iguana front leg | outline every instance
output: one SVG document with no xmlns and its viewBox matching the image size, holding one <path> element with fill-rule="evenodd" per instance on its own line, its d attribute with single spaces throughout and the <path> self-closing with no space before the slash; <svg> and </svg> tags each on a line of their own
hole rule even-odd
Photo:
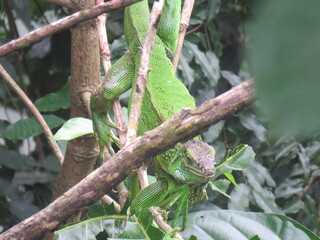
<svg viewBox="0 0 320 240">
<path fill-rule="evenodd" d="M 102 151 L 104 147 L 110 139 L 110 128 L 108 120 L 107 115 L 111 107 L 114 100 L 120 95 L 126 91 L 131 88 L 135 71 L 134 66 L 132 62 L 132 58 L 130 52 L 126 52 L 109 70 L 106 74 L 104 83 L 99 87 L 91 97 L 90 105 L 91 109 L 93 125 L 94 129 L 98 136 L 98 140 L 100 147 L 100 151 Z"/>
<path fill-rule="evenodd" d="M 188 208 L 188 198 L 190 194 L 190 186 L 187 184 L 181 184 L 177 183 L 169 176 L 168 176 L 150 185 L 144 189 L 140 191 L 139 195 L 132 201 L 130 209 L 130 214 L 135 214 L 146 208 L 157 206 L 162 207 L 166 209 L 170 208 L 173 204 L 177 203 L 178 205 L 172 224 L 173 228 L 174 227 L 182 209 L 184 209 L 182 228 L 184 229 L 186 225 Z"/>
</svg>

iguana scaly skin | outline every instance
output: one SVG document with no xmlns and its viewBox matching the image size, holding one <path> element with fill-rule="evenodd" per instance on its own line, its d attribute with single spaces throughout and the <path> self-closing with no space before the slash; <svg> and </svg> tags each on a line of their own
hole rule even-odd
<svg viewBox="0 0 320 240">
<path fill-rule="evenodd" d="M 183 228 L 186 224 L 186 219 L 188 208 L 188 201 L 194 201 L 206 199 L 206 194 L 204 188 L 207 183 L 214 174 L 214 149 L 202 141 L 199 136 L 192 140 L 182 143 L 178 143 L 175 147 L 152 159 L 148 163 L 153 167 L 158 181 L 141 191 L 131 204 L 131 213 L 136 213 L 145 208 L 153 206 L 169 207 L 176 202 L 179 203 L 174 220 L 174 224 L 180 212 L 184 208 Z M 166 0 L 151 55 L 149 69 L 148 79 L 142 105 L 138 128 L 138 135 L 153 129 L 169 118 L 184 107 L 195 108 L 195 101 L 186 88 L 175 76 L 171 59 L 176 47 L 176 41 L 179 32 L 181 4 L 181 0 Z M 145 0 L 125 8 L 124 21 L 124 27 L 125 35 L 128 46 L 128 50 L 110 69 L 106 74 L 105 81 L 91 97 L 91 108 L 94 127 L 99 139 L 100 146 L 104 146 L 110 138 L 110 131 L 106 117 L 113 101 L 122 93 L 134 86 L 137 76 L 138 69 L 140 64 L 141 49 L 147 30 L 149 19 L 149 11 L 148 2 Z M 131 103 L 130 98 L 129 111 Z"/>
</svg>

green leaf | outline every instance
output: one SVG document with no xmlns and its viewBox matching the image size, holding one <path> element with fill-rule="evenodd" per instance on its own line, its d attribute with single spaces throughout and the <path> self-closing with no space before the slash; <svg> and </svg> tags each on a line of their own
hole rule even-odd
<svg viewBox="0 0 320 240">
<path fill-rule="evenodd" d="M 126 225 L 123 229 L 123 221 L 126 216 L 110 215 L 109 216 L 105 216 L 87 219 L 78 223 L 64 228 L 55 232 L 54 235 L 54 240 L 68 240 L 72 239 L 91 240 L 95 240 L 97 235 L 101 232 L 106 231 L 108 234 L 113 236 L 112 240 L 121 239 L 134 239 L 138 240 L 146 239 L 144 235 L 140 229 L 139 230 L 139 225 L 135 222 L 130 221 L 126 223 Z"/>
<path fill-rule="evenodd" d="M 69 140 L 88 134 L 93 133 L 92 120 L 84 118 L 78 117 L 69 120 L 59 129 L 53 137 L 52 139 L 53 141 L 62 140 Z"/>
<path fill-rule="evenodd" d="M 70 108 L 70 99 L 69 92 L 70 90 L 69 81 L 68 84 L 58 91 L 54 93 L 47 94 L 46 96 L 40 98 L 35 101 L 35 105 L 38 109 L 40 111 L 55 111 L 61 109 L 66 109 Z"/>
<path fill-rule="evenodd" d="M 293 197 L 293 198 L 286 201 L 284 208 L 284 213 L 287 214 L 294 214 L 301 210 L 305 208 L 305 204 L 301 199 L 297 197 Z"/>
<path fill-rule="evenodd" d="M 33 171 L 31 172 L 15 172 L 14 177 L 12 180 L 12 183 L 15 184 L 20 185 L 22 184 L 33 185 L 36 183 L 48 183 L 53 182 L 56 178 L 56 176 L 50 173 L 46 172 Z"/>
<path fill-rule="evenodd" d="M 25 171 L 30 167 L 37 167 L 39 166 L 38 162 L 36 162 L 34 158 L 27 156 L 22 155 L 15 151 L 9 150 L 2 146 L 0 146 L 0 168 L 4 167 L 15 170 L 16 171 Z"/>
<path fill-rule="evenodd" d="M 284 179 L 282 183 L 278 186 L 275 192 L 276 197 L 279 198 L 291 198 L 293 194 L 294 195 L 297 195 L 303 192 L 304 184 L 304 183 L 303 179 L 299 178 L 295 179 Z"/>
<path fill-rule="evenodd" d="M 249 185 L 250 185 L 252 189 L 251 193 L 254 199 L 255 204 L 260 208 L 266 212 L 279 213 L 283 213 L 283 212 L 276 203 L 274 194 L 270 191 L 266 185 L 267 181 L 264 176 L 264 175 L 260 173 L 260 169 L 256 167 L 257 163 L 254 162 L 249 168 L 244 169 L 243 173 L 247 177 L 247 181 Z"/>
<path fill-rule="evenodd" d="M 318 177 L 320 176 L 320 169 L 315 170 L 312 174 L 312 177 L 315 177 L 313 178 Z"/>
<path fill-rule="evenodd" d="M 41 168 L 42 167 L 47 170 L 51 172 L 58 173 L 60 169 L 60 165 L 61 166 L 59 162 L 55 156 L 54 154 L 51 154 L 47 156 L 41 164 Z"/>
<path fill-rule="evenodd" d="M 234 188 L 230 195 L 230 198 L 228 204 L 228 209 L 232 210 L 243 211 L 248 211 L 249 209 L 250 192 L 250 188 L 246 185 L 244 183 L 240 183 L 238 186 L 238 188 Z"/>
<path fill-rule="evenodd" d="M 230 198 L 230 197 L 226 192 L 229 186 L 230 183 L 231 182 L 225 179 L 218 179 L 218 180 L 211 182 L 209 182 L 209 186 L 210 186 L 212 190 L 220 193 L 229 198 Z"/>
<path fill-rule="evenodd" d="M 218 59 L 213 52 L 209 51 L 205 53 L 201 52 L 197 45 L 194 44 L 188 41 L 185 41 L 185 45 L 190 54 L 194 56 L 195 57 L 195 61 L 199 64 L 206 77 L 210 80 L 211 86 L 215 86 L 217 82 L 220 77 L 220 70 L 219 61 Z"/>
<path fill-rule="evenodd" d="M 221 1 L 222 0 L 211 0 L 211 2 L 210 0 L 207 8 L 206 11 L 206 21 L 209 22 L 213 20 L 214 18 L 218 13 L 220 9 Z"/>
<path fill-rule="evenodd" d="M 198 239 L 215 240 L 247 240 L 259 235 L 260 239 L 284 240 L 291 240 L 295 239 L 304 240 L 320 240 L 317 236 L 309 230 L 294 220 L 283 215 L 265 213 L 243 212 L 224 210 L 211 210 L 209 211 L 202 211 L 190 213 L 186 229 L 181 233 L 184 239 L 188 239 L 192 235 L 196 236 Z"/>
<path fill-rule="evenodd" d="M 235 74 L 234 73 L 229 71 L 224 70 L 222 71 L 221 72 L 222 77 L 226 79 L 232 86 L 235 86 L 241 83 L 241 81 L 240 77 Z"/>
<path fill-rule="evenodd" d="M 158 227 L 154 226 L 153 225 L 153 217 L 151 213 L 150 213 L 148 209 L 145 209 L 142 211 L 137 215 L 138 221 L 137 221 L 140 227 L 145 234 L 152 240 L 162 240 L 164 235 L 164 234 Z M 130 236 L 130 234 L 126 234 L 129 236 Z"/>
<path fill-rule="evenodd" d="M 87 240 L 96 239 L 93 237 L 104 231 L 108 234 L 113 236 L 113 239 L 141 239 L 162 240 L 164 234 L 158 227 L 154 226 L 152 214 L 146 209 L 139 213 L 138 216 L 133 217 L 130 221 L 124 224 L 123 220 L 126 220 L 126 215 L 120 215 L 115 213 L 113 205 L 96 204 L 91 206 L 87 215 L 81 222 L 67 226 L 60 230 L 55 232 L 55 240 L 74 239 L 82 239 Z"/>
<path fill-rule="evenodd" d="M 252 113 L 245 112 L 241 112 L 239 115 L 239 119 L 243 126 L 248 129 L 252 131 L 253 131 L 256 136 L 261 142 L 265 142 L 266 140 L 266 130 L 264 127 L 257 119 Z"/>
<path fill-rule="evenodd" d="M 262 239 L 258 237 L 260 236 L 256 235 L 249 240 L 260 240 Z"/>
<path fill-rule="evenodd" d="M 212 142 L 219 137 L 220 134 L 224 126 L 224 121 L 219 121 L 218 123 L 212 126 L 203 134 L 203 139 L 204 137 L 205 142 Z"/>
<path fill-rule="evenodd" d="M 320 1 L 282 0 L 284 1 L 272 0 L 270 1 L 264 1 L 256 13 L 257 17 L 249 29 L 250 36 L 252 44 L 251 50 L 252 62 L 254 65 L 257 94 L 260 101 L 259 110 L 264 112 L 271 122 L 270 129 L 275 136 L 280 137 L 284 134 L 299 134 L 305 136 L 319 130 L 320 110 L 317 103 L 320 103 L 320 93 L 319 95 L 320 83 L 319 79 L 320 73 L 320 69 L 317 63 L 320 63 L 320 47 L 319 43 L 320 35 L 319 27 L 320 17 L 318 9 L 320 9 Z"/>
<path fill-rule="evenodd" d="M 113 204 L 111 205 L 99 204 L 95 204 L 91 206 L 90 206 L 89 210 L 85 218 L 83 219 L 89 219 L 106 216 L 109 215 L 115 215 L 116 213 Z"/>
<path fill-rule="evenodd" d="M 279 214 L 244 212 L 225 210 L 210 210 L 208 211 L 201 211 L 190 213 L 188 219 L 187 228 L 181 233 L 184 239 L 190 239 L 194 235 L 197 239 L 216 240 L 247 240 L 257 236 L 263 239 L 273 239 L 290 240 L 294 239 L 309 240 L 320 240 L 317 236 L 297 222 L 290 218 Z M 124 228 L 119 231 L 119 224 L 116 224 L 116 219 L 122 220 L 126 216 L 120 216 L 110 215 L 108 216 L 98 217 L 89 219 L 65 228 L 55 232 L 55 240 L 79 239 L 88 240 L 94 239 L 101 232 L 105 231 L 115 239 L 153 239 L 151 240 L 161 239 L 157 233 L 153 233 L 147 237 L 139 230 L 139 226 L 136 222 L 129 221 Z M 144 214 L 139 217 L 143 218 Z M 142 221 L 150 221 L 146 219 Z M 214 228 L 212 224 L 214 222 Z"/>
<path fill-rule="evenodd" d="M 42 129 L 36 120 L 32 117 L 33 118 L 22 119 L 11 125 L 7 127 L 1 137 L 6 138 L 12 140 L 23 139 L 41 134 L 42 133 Z M 43 115 L 43 117 L 50 129 L 52 129 L 64 123 L 66 121 L 61 118 L 54 115 Z"/>
<path fill-rule="evenodd" d="M 198 238 L 193 235 L 188 239 L 191 240 L 198 240 Z"/>
<path fill-rule="evenodd" d="M 68 240 L 72 239 L 91 240 L 95 240 L 97 235 L 105 230 L 109 235 L 114 232 L 112 239 L 124 239 L 127 237 L 122 237 L 120 232 L 122 232 L 121 226 L 116 226 L 114 219 L 115 216 L 104 216 L 106 217 L 93 218 L 80 222 L 74 225 L 68 226 L 54 233 L 54 240 Z M 145 239 L 143 233 L 139 229 L 137 224 L 133 222 L 127 222 L 126 226 L 123 231 L 132 233 L 131 238 L 126 239 Z M 121 218 L 123 219 L 126 217 L 124 216 Z"/>
<path fill-rule="evenodd" d="M 184 51 L 182 48 L 182 53 L 179 62 L 178 69 L 181 70 L 182 76 L 184 80 L 184 83 L 189 85 L 190 87 L 194 81 L 194 71 L 189 65 L 188 57 L 185 55 L 189 55 L 188 54 L 185 49 Z"/>
<path fill-rule="evenodd" d="M 217 166 L 216 167 L 216 171 L 215 178 L 227 172 L 231 172 L 233 170 L 241 170 L 249 166 L 250 164 L 253 160 L 255 156 L 255 154 L 252 149 L 252 148 L 247 145 L 240 145 L 233 149 L 234 150 L 229 150 L 226 157 L 224 161 Z"/>
<path fill-rule="evenodd" d="M 234 186 L 238 187 L 238 184 L 237 184 L 235 179 L 233 175 L 230 173 L 227 172 L 223 174 L 228 178 L 230 182 L 234 184 Z"/>
</svg>

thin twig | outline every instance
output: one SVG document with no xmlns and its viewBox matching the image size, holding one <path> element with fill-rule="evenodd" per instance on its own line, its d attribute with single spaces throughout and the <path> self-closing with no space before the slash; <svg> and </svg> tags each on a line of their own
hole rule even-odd
<svg viewBox="0 0 320 240">
<path fill-rule="evenodd" d="M 306 194 L 308 190 L 309 190 L 313 183 L 314 183 L 315 179 L 314 177 L 311 177 L 308 182 L 308 184 L 304 187 L 302 192 L 299 194 L 299 198 L 303 198 Z"/>
<path fill-rule="evenodd" d="M 158 212 L 155 207 L 151 207 L 147 210 L 149 210 L 153 216 L 153 218 L 156 223 L 159 227 L 160 228 L 165 232 L 169 232 L 173 230 L 170 225 L 166 224 L 161 214 L 161 213 Z M 173 234 L 173 238 L 176 239 L 183 239 L 181 235 L 177 232 Z M 164 222 L 165 224 L 163 224 Z"/>
<path fill-rule="evenodd" d="M 17 50 L 28 47 L 29 46 L 55 33 L 71 27 L 76 24 L 92 18 L 96 17 L 105 12 L 110 12 L 129 5 L 139 1 L 140 0 L 113 0 L 106 3 L 100 4 L 88 9 L 85 9 L 59 20 L 51 24 L 37 30 L 31 32 L 17 39 L 13 40 L 8 43 L 1 46 L 0 49 L 0 57 L 6 55 L 11 52 Z"/>
<path fill-rule="evenodd" d="M 181 17 L 180 26 L 180 30 L 179 35 L 176 52 L 174 56 L 173 63 L 174 67 L 174 71 L 176 71 L 181 53 L 182 48 L 187 27 L 189 26 L 189 23 L 192 11 L 194 4 L 194 0 L 187 0 L 189 1 L 185 1 L 184 4 Z"/>
<path fill-rule="evenodd" d="M 64 157 L 57 143 L 51 140 L 53 136 L 48 126 L 40 113 L 31 101 L 27 96 L 16 83 L 5 70 L 2 66 L 1 64 L 0 67 L 0 75 L 7 84 L 12 88 L 25 104 L 35 118 L 39 123 L 46 137 L 53 152 L 57 158 L 60 163 L 61 164 L 62 164 Z"/>
<path fill-rule="evenodd" d="M 185 33 L 187 34 L 185 34 L 186 36 L 196 31 L 204 25 L 204 22 L 202 22 L 202 23 L 198 25 L 189 31 Z"/>
<path fill-rule="evenodd" d="M 100 57 L 101 57 L 105 73 L 107 73 L 108 69 L 111 67 L 110 56 L 110 50 L 109 48 L 107 35 L 106 28 L 106 22 L 107 14 L 103 13 L 105 14 L 101 14 L 96 20 L 97 22 L 98 31 L 99 35 L 100 49 Z M 96 0 L 96 5 L 101 4 L 105 1 L 103 0 Z"/>
<path fill-rule="evenodd" d="M 115 117 L 117 126 L 116 129 L 117 132 L 120 140 L 120 148 L 123 148 L 126 144 L 126 138 L 127 128 L 125 120 L 121 109 L 121 105 L 119 100 L 118 99 L 114 101 L 113 106 L 113 110 Z"/>
<path fill-rule="evenodd" d="M 140 67 L 139 65 L 138 75 L 136 83 L 134 90 L 132 103 L 130 111 L 127 136 L 127 144 L 129 144 L 135 139 L 137 134 L 138 120 L 141 112 L 142 100 L 144 95 L 147 77 L 149 70 L 149 66 L 151 51 L 153 46 L 158 24 L 160 20 L 161 14 L 162 9 L 164 5 L 164 0 L 160 0 L 154 2 L 150 17 L 149 22 L 147 33 L 143 45 L 141 56 Z"/>
</svg>

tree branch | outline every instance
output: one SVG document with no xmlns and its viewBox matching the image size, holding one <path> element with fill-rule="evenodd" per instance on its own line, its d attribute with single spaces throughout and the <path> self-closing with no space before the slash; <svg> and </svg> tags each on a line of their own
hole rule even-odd
<svg viewBox="0 0 320 240">
<path fill-rule="evenodd" d="M 51 131 L 41 114 L 28 97 L 10 76 L 0 64 L 0 76 L 16 93 L 30 111 L 35 118 L 38 122 L 43 130 L 44 133 L 53 152 L 57 158 L 61 165 L 63 163 L 64 157 L 59 147 L 56 142 L 51 140 L 53 136 Z"/>
<path fill-rule="evenodd" d="M 174 67 L 174 71 L 176 72 L 179 60 L 180 57 L 183 44 L 186 33 L 186 29 L 188 28 L 190 19 L 194 4 L 194 0 L 187 0 L 189 1 L 185 1 L 184 4 L 182 12 L 180 24 L 180 28 L 178 40 L 177 47 L 174 57 L 173 62 Z"/>
<path fill-rule="evenodd" d="M 100 167 L 45 208 L 0 235 L 0 240 L 24 240 L 40 238 L 45 233 L 54 229 L 82 207 L 91 204 L 113 188 L 117 184 L 134 168 L 141 165 L 145 159 L 146 160 L 163 152 L 173 146 L 178 142 L 187 140 L 200 134 L 208 129 L 210 125 L 214 124 L 230 115 L 239 111 L 253 100 L 254 91 L 252 81 L 246 81 L 233 88 L 227 92 L 213 99 L 207 101 L 197 108 L 192 110 L 187 108 L 183 109 L 168 120 L 153 130 L 146 133 L 124 148 Z"/>
<path fill-rule="evenodd" d="M 157 27 L 160 20 L 162 9 L 164 5 L 164 0 L 159 0 L 154 2 L 149 21 L 147 33 L 143 45 L 141 56 L 140 67 L 139 65 L 138 75 L 134 89 L 132 103 L 130 110 L 130 114 L 129 119 L 127 137 L 127 144 L 129 144 L 136 138 L 138 125 L 138 121 L 141 111 L 142 102 L 144 95 L 148 72 L 149 72 L 149 66 L 151 51 L 154 44 L 154 39 L 157 31 Z"/>
<path fill-rule="evenodd" d="M 29 33 L 17 39 L 13 40 L 8 43 L 1 46 L 0 49 L 0 57 L 4 56 L 13 51 L 21 49 L 29 46 L 55 33 L 70 27 L 76 24 L 92 18 L 96 17 L 105 12 L 110 12 L 129 5 L 141 0 L 113 0 L 106 3 L 100 4 L 93 7 L 89 9 L 82 10 L 62 19 L 55 22 L 42 28 Z"/>
</svg>

